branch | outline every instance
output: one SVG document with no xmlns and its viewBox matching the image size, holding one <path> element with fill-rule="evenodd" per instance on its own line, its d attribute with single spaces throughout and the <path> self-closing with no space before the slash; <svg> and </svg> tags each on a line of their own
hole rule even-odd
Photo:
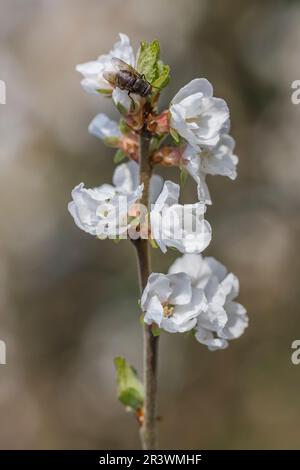
<svg viewBox="0 0 300 470">
<path fill-rule="evenodd" d="M 151 330 L 151 326 L 144 324 L 144 350 L 143 354 L 144 368 L 144 382 L 145 392 L 144 415 L 144 421 L 140 432 L 143 449 L 147 450 L 156 449 L 157 443 L 157 428 L 156 405 L 157 383 L 157 366 L 158 344 L 158 337 L 154 337 Z M 149 187 L 152 169 L 149 157 L 149 146 L 150 140 L 146 134 L 141 134 L 140 139 L 140 183 L 144 185 L 143 196 L 140 202 L 148 208 L 149 204 Z M 147 283 L 151 270 L 149 243 L 147 239 L 140 238 L 134 242 L 137 254 L 140 287 L 142 293 Z"/>
</svg>

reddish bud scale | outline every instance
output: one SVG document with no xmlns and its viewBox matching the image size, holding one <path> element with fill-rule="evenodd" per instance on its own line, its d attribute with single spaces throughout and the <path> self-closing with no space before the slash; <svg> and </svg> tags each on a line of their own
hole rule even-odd
<svg viewBox="0 0 300 470">
<path fill-rule="evenodd" d="M 147 128 L 151 133 L 158 134 L 164 134 L 169 133 L 170 129 L 169 120 L 169 112 L 170 111 L 166 110 L 159 114 L 161 115 L 155 116 L 151 114 L 149 115 L 147 124 Z"/>
<path fill-rule="evenodd" d="M 139 156 L 139 147 L 138 138 L 136 134 L 132 132 L 130 132 L 121 138 L 119 143 L 119 147 L 129 158 L 138 162 Z"/>
<path fill-rule="evenodd" d="M 140 427 L 143 425 L 144 421 L 144 410 L 141 408 L 136 410 L 136 417 Z"/>
<path fill-rule="evenodd" d="M 125 120 L 126 124 L 132 129 L 135 131 L 139 131 L 143 128 L 144 124 L 144 120 L 145 105 L 146 103 L 144 98 L 141 98 L 139 103 L 135 103 L 135 109 L 131 112 L 126 115 Z"/>
<path fill-rule="evenodd" d="M 182 153 L 182 149 L 179 147 L 163 146 L 152 155 L 152 160 L 153 164 L 160 164 L 166 167 L 176 166 L 180 165 Z"/>
</svg>

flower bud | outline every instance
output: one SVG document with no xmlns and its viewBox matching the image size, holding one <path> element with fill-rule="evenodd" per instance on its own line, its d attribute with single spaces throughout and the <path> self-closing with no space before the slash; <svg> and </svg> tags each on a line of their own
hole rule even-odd
<svg viewBox="0 0 300 470">
<path fill-rule="evenodd" d="M 131 132 L 125 135 L 122 135 L 122 137 L 119 141 L 119 145 L 118 146 L 130 159 L 138 162 L 139 156 L 139 144 L 137 135 Z"/>
<path fill-rule="evenodd" d="M 145 101 L 142 97 L 137 105 L 139 106 L 135 106 L 134 110 L 126 115 L 125 117 L 125 121 L 128 126 L 134 131 L 138 131 L 142 129 L 144 125 L 144 109 Z"/>
<path fill-rule="evenodd" d="M 182 152 L 180 147 L 164 146 L 163 146 L 152 155 L 152 160 L 153 164 L 160 164 L 166 167 L 177 166 L 181 165 L 180 164 Z"/>
<path fill-rule="evenodd" d="M 170 129 L 169 124 L 169 110 L 164 110 L 160 115 L 156 116 L 154 116 L 150 114 L 148 119 L 147 128 L 151 133 L 158 134 L 163 134 L 168 133 Z"/>
</svg>

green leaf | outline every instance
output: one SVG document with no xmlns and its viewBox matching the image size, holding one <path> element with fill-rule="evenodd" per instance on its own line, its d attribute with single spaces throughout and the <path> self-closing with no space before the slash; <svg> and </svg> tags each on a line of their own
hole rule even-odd
<svg viewBox="0 0 300 470">
<path fill-rule="evenodd" d="M 158 247 L 158 243 L 157 245 L 156 241 L 152 238 L 149 239 L 151 247 L 157 249 Z"/>
<path fill-rule="evenodd" d="M 140 74 L 145 76 L 146 80 L 152 84 L 154 88 L 153 93 L 157 92 L 167 85 L 169 81 L 170 70 L 169 66 L 165 65 L 160 59 L 160 46 L 159 41 L 155 40 L 151 43 L 147 43 L 146 41 L 141 42 L 138 54 L 137 63 L 137 70 Z"/>
<path fill-rule="evenodd" d="M 170 68 L 168 65 L 164 65 L 162 61 L 160 59 L 158 62 L 158 67 L 159 75 L 157 79 L 151 85 L 159 90 L 160 90 L 166 86 L 169 83 L 170 79 Z"/>
<path fill-rule="evenodd" d="M 97 89 L 97 92 L 104 95 L 108 95 L 108 96 L 112 94 L 112 90 L 110 89 Z"/>
<path fill-rule="evenodd" d="M 118 110 L 121 115 L 126 116 L 128 114 L 128 110 L 119 102 L 115 103 Z"/>
<path fill-rule="evenodd" d="M 126 158 L 126 154 L 122 151 L 124 150 L 119 149 L 116 153 L 114 157 L 114 163 L 117 164 L 124 160 Z"/>
<path fill-rule="evenodd" d="M 160 148 L 161 145 L 166 138 L 167 138 L 168 134 L 164 134 L 157 136 L 153 136 L 151 139 L 150 143 L 149 152 L 152 153 Z"/>
<path fill-rule="evenodd" d="M 157 63 L 159 59 L 160 53 L 160 46 L 158 41 L 154 40 L 152 43 L 148 43 L 145 41 L 141 42 L 138 54 L 137 65 L 137 71 L 141 74 L 143 74 L 150 83 L 157 79 L 158 75 L 158 67 Z"/>
<path fill-rule="evenodd" d="M 178 144 L 180 143 L 180 137 L 179 135 L 174 129 L 170 128 L 170 134 L 174 141 Z"/>
<path fill-rule="evenodd" d="M 180 183 L 181 189 L 183 189 L 185 185 L 187 180 L 188 174 L 187 170 L 185 168 L 181 168 L 180 171 Z"/>
<path fill-rule="evenodd" d="M 152 324 L 151 329 L 152 335 L 155 337 L 159 336 L 161 334 L 161 330 L 156 324 Z"/>
<path fill-rule="evenodd" d="M 113 148 L 117 147 L 119 143 L 119 139 L 115 137 L 105 137 L 103 140 L 105 144 L 106 145 L 110 147 L 114 147 Z"/>
<path fill-rule="evenodd" d="M 196 333 L 196 328 L 194 328 L 184 333 L 184 336 L 185 338 L 194 337 L 194 336 Z"/>
<path fill-rule="evenodd" d="M 131 131 L 130 130 L 130 129 L 125 120 L 126 119 L 121 119 L 119 123 L 119 127 L 122 134 L 126 134 Z"/>
<path fill-rule="evenodd" d="M 121 357 L 116 357 L 114 361 L 115 366 L 116 370 L 116 379 L 118 387 L 118 398 L 123 405 L 130 408 L 135 411 L 141 409 L 144 403 L 144 388 L 142 384 L 138 378 L 135 369 L 127 363 L 125 359 Z"/>
</svg>

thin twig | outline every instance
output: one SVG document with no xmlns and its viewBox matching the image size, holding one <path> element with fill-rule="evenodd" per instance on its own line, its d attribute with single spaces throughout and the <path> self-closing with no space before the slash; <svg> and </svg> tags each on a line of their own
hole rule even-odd
<svg viewBox="0 0 300 470">
<path fill-rule="evenodd" d="M 148 450 L 157 448 L 157 428 L 156 405 L 157 383 L 157 367 L 158 345 L 158 338 L 152 335 L 151 326 L 144 324 L 144 352 L 143 350 L 145 399 L 144 408 L 144 421 L 140 432 L 143 449 Z M 141 134 L 140 139 L 140 183 L 144 185 L 143 196 L 140 202 L 148 209 L 149 203 L 149 186 L 152 170 L 149 155 L 149 139 L 147 134 Z M 136 248 L 138 263 L 138 267 L 141 293 L 145 287 L 151 270 L 149 240 L 140 238 L 134 242 Z"/>
</svg>

